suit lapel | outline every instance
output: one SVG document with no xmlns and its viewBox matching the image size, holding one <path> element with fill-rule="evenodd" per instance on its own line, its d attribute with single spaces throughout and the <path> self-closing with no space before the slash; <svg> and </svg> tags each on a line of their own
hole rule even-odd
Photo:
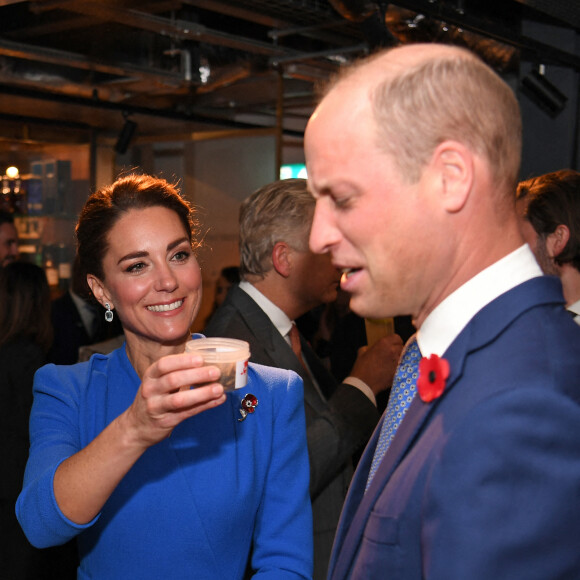
<svg viewBox="0 0 580 580">
<path fill-rule="evenodd" d="M 288 344 L 266 314 L 248 294 L 237 287 L 231 289 L 228 297 L 235 306 L 244 322 L 262 348 L 268 360 L 262 363 L 281 368 L 293 370 L 303 379 L 305 402 L 317 410 L 324 403 L 310 377 Z M 315 357 L 307 343 L 301 338 L 301 343 L 310 366 L 310 356 Z"/>
<path fill-rule="evenodd" d="M 415 437 L 434 408 L 435 404 L 426 405 L 416 396 L 411 405 L 377 471 L 369 488 L 365 494 L 365 489 L 369 471 L 380 430 L 384 420 L 384 414 L 366 448 L 350 487 L 341 518 L 341 523 L 335 546 L 339 547 L 336 562 L 336 570 L 343 570 L 343 573 L 337 573 L 338 577 L 346 576 L 346 571 L 350 568 L 350 564 L 356 553 L 369 516 L 373 506 L 396 468 L 409 450 Z"/>
<path fill-rule="evenodd" d="M 336 385 L 336 381 L 326 367 L 322 363 L 316 354 L 301 334 L 301 339 L 302 353 L 324 397 L 329 398 L 334 392 Z"/>
</svg>

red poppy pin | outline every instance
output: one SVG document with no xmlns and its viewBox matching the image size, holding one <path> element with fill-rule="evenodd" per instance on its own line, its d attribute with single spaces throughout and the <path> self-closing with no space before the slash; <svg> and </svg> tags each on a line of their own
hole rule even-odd
<svg viewBox="0 0 580 580">
<path fill-rule="evenodd" d="M 422 358 L 419 363 L 419 375 L 417 381 L 417 389 L 420 397 L 423 402 L 428 403 L 441 396 L 446 386 L 446 380 L 449 375 L 450 366 L 447 360 L 439 357 L 438 355 L 433 354 L 428 358 Z"/>
<path fill-rule="evenodd" d="M 258 399 L 252 394 L 248 394 L 244 396 L 241 402 L 240 409 L 239 409 L 241 416 L 237 421 L 244 421 L 248 414 L 251 414 L 255 412 L 255 409 L 258 404 Z"/>
</svg>

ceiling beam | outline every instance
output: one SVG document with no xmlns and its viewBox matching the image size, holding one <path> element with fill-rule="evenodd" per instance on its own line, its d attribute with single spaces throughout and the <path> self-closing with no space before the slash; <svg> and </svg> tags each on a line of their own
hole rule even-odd
<svg viewBox="0 0 580 580">
<path fill-rule="evenodd" d="M 204 110 L 193 108 L 189 112 L 164 109 L 155 109 L 148 107 L 132 105 L 127 103 L 119 103 L 101 100 L 97 98 L 88 98 L 54 93 L 0 83 L 0 94 L 10 95 L 20 97 L 64 104 L 71 106 L 77 106 L 112 111 L 117 111 L 131 115 L 142 115 L 155 118 L 177 120 L 211 126 L 220 126 L 226 128 L 245 129 L 249 128 L 262 129 L 269 128 L 255 123 L 247 123 L 220 116 L 207 109 Z M 296 131 L 284 130 L 285 135 L 300 136 L 303 134 Z"/>
<path fill-rule="evenodd" d="M 446 22 L 495 40 L 515 47 L 531 55 L 537 56 L 541 62 L 570 67 L 580 72 L 580 56 L 575 55 L 568 52 L 519 34 L 507 28 L 498 22 L 486 22 L 480 14 L 472 14 L 467 10 L 459 11 L 441 3 L 435 3 L 430 0 L 398 0 L 392 4 L 400 7 L 406 8 L 435 19 Z"/>
<path fill-rule="evenodd" d="M 283 49 L 272 44 L 211 29 L 197 23 L 183 20 L 166 18 L 130 9 L 123 9 L 116 5 L 110 5 L 101 2 L 79 1 L 75 0 L 74 2 L 58 2 L 59 7 L 76 13 L 97 18 L 102 21 L 115 22 L 129 27 L 148 31 L 175 39 L 188 40 L 218 45 L 247 52 L 269 56 L 280 55 L 289 55 L 297 52 Z"/>
<path fill-rule="evenodd" d="M 41 47 L 4 40 L 0 40 L 0 55 L 20 59 L 48 64 L 52 64 L 77 69 L 93 71 L 105 74 L 116 75 L 122 77 L 126 80 L 135 77 L 152 82 L 157 82 L 174 87 L 182 84 L 183 78 L 181 74 L 148 67 L 141 67 L 126 63 L 115 64 L 98 61 L 78 54 L 45 47 Z"/>
</svg>

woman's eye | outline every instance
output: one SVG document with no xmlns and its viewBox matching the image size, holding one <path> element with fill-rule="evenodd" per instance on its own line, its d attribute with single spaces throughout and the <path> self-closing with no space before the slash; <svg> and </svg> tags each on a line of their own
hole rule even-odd
<svg viewBox="0 0 580 580">
<path fill-rule="evenodd" d="M 190 255 L 190 252 L 186 250 L 183 250 L 179 251 L 174 255 L 174 259 L 178 261 L 184 261 L 188 259 Z"/>
<path fill-rule="evenodd" d="M 137 263 L 132 264 L 126 268 L 126 271 L 130 273 L 133 272 L 138 272 L 142 270 L 145 266 L 145 264 L 141 262 Z"/>
</svg>

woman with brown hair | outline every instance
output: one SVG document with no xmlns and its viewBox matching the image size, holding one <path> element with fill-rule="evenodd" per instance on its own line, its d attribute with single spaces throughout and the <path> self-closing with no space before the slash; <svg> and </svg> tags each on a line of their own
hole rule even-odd
<svg viewBox="0 0 580 580">
<path fill-rule="evenodd" d="M 77 578 L 122 579 L 184 578 L 241 580 L 251 574 L 271 580 L 310 578 L 312 567 L 312 529 L 302 384 L 296 373 L 249 364 L 246 387 L 225 393 L 217 366 L 204 366 L 202 356 L 184 352 L 201 302 L 201 271 L 194 253 L 196 246 L 193 210 L 169 182 L 149 176 L 129 175 L 92 194 L 82 210 L 76 230 L 79 263 L 95 299 L 104 307 L 107 322 L 118 316 L 124 330 L 125 344 L 108 355 L 94 354 L 89 361 L 67 366 L 46 365 L 36 373 L 31 421 L 31 447 L 23 488 L 17 503 L 17 516 L 29 540 L 38 547 L 52 546 L 77 536 L 81 560 Z"/>
</svg>

